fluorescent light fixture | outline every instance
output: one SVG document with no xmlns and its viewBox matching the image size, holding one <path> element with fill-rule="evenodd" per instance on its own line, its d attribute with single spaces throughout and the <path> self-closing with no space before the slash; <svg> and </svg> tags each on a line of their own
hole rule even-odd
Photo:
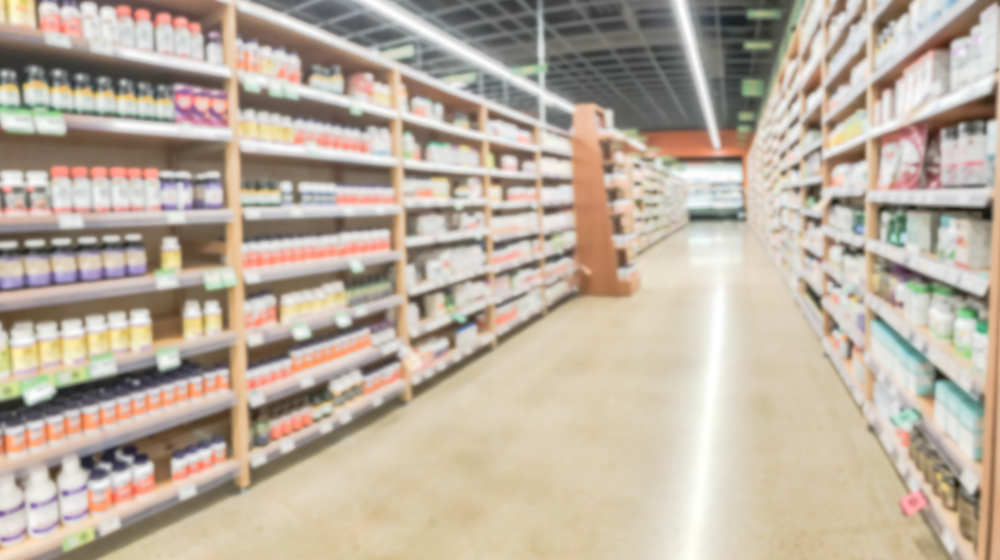
<svg viewBox="0 0 1000 560">
<path fill-rule="evenodd" d="M 540 97 L 549 104 L 570 113 L 575 111 L 574 104 L 540 87 L 535 83 L 522 77 L 514 75 L 504 64 L 446 33 L 393 2 L 388 0 L 355 0 L 361 4 L 417 34 L 437 44 L 450 52 L 516 86 Z"/>
<path fill-rule="evenodd" d="M 690 67 L 694 75 L 697 92 L 712 144 L 715 149 L 719 149 L 721 145 L 713 106 L 709 96 L 707 82 L 701 58 L 698 52 L 689 8 L 687 0 L 673 0 L 674 8 L 679 22 Z"/>
</svg>

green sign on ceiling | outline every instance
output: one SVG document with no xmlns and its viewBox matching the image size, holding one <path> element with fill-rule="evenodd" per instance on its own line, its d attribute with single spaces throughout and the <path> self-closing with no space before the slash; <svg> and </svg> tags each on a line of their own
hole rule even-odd
<svg viewBox="0 0 1000 560">
<path fill-rule="evenodd" d="M 764 82 L 760 79 L 743 79 L 741 83 L 741 91 L 743 97 L 762 97 L 764 93 Z"/>
<path fill-rule="evenodd" d="M 461 87 L 475 82 L 478 78 L 478 72 L 468 72 L 464 73 L 451 75 L 440 78 L 446 83 L 457 87 Z"/>
<path fill-rule="evenodd" d="M 748 9 L 746 17 L 750 20 L 776 20 L 781 19 L 781 9 Z"/>
<path fill-rule="evenodd" d="M 511 68 L 511 72 L 520 76 L 532 76 L 547 72 L 547 64 L 535 64 L 533 65 L 529 65 Z"/>
<path fill-rule="evenodd" d="M 383 56 L 392 60 L 401 60 L 411 58 L 415 55 L 415 44 L 408 44 L 390 49 L 380 52 Z"/>
<path fill-rule="evenodd" d="M 744 50 L 749 51 L 768 51 L 773 49 L 773 43 L 770 41 L 744 41 Z"/>
<path fill-rule="evenodd" d="M 738 120 L 741 122 L 753 122 L 756 117 L 755 112 L 751 111 L 742 111 L 738 113 Z"/>
<path fill-rule="evenodd" d="M 749 134 L 753 130 L 752 126 L 748 125 L 738 125 L 737 130 L 738 134 Z"/>
</svg>

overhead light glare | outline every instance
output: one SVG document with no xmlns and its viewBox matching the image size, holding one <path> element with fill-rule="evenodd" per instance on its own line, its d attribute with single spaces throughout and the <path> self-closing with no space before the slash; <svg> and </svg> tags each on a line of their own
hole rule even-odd
<svg viewBox="0 0 1000 560">
<path fill-rule="evenodd" d="M 481 68 L 522 89 L 538 96 L 544 101 L 569 113 L 575 112 L 575 105 L 559 96 L 552 94 L 531 81 L 514 74 L 502 63 L 446 33 L 393 2 L 386 0 L 356 0 L 359 4 L 363 5 L 413 32 L 435 43 L 459 57 Z"/>
<path fill-rule="evenodd" d="M 673 0 L 673 3 L 684 41 L 685 49 L 691 69 L 694 75 L 696 88 L 713 148 L 719 149 L 721 144 L 713 106 L 709 94 L 703 64 L 697 49 L 689 7 L 688 0 Z"/>
</svg>

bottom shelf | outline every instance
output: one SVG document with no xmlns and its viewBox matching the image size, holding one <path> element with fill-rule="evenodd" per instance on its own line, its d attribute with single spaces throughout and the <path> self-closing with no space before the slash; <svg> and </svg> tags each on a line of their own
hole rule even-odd
<svg viewBox="0 0 1000 560">
<path fill-rule="evenodd" d="M 387 401 L 402 395 L 406 389 L 405 381 L 398 380 L 360 399 L 338 411 L 332 416 L 271 443 L 263 448 L 255 449 L 250 453 L 250 468 L 257 468 L 277 458 L 287 454 L 331 432 L 348 424 L 354 419 L 381 407 Z"/>
<path fill-rule="evenodd" d="M 134 524 L 235 478 L 239 470 L 239 461 L 229 460 L 187 478 L 182 482 L 167 481 L 160 484 L 150 493 L 119 505 L 114 506 L 105 512 L 90 516 L 83 521 L 72 525 L 63 526 L 48 537 L 40 539 L 27 539 L 22 543 L 3 550 L 3 558 L 11 560 L 50 558 L 91 543 L 96 539 L 106 537 L 121 528 Z"/>
<path fill-rule="evenodd" d="M 463 361 L 480 350 L 493 342 L 496 337 L 491 333 L 480 334 L 474 343 L 463 348 L 457 348 L 436 359 L 422 368 L 417 372 L 411 375 L 411 382 L 413 386 L 417 386 L 437 375 L 439 373 Z"/>
<path fill-rule="evenodd" d="M 538 308 L 521 317 L 515 319 L 496 328 L 496 335 L 497 337 L 505 335 L 514 329 L 536 317 L 542 313 L 542 309 Z"/>
<path fill-rule="evenodd" d="M 807 321 L 815 333 L 817 337 L 823 337 L 823 332 L 822 319 L 819 310 L 807 300 L 808 296 L 804 296 L 796 292 L 795 296 L 806 317 Z"/>
<path fill-rule="evenodd" d="M 825 351 L 850 393 L 855 402 L 858 406 L 862 406 L 865 401 L 863 394 L 859 389 L 855 380 L 851 374 L 851 363 L 837 355 L 832 343 L 828 338 L 822 337 L 822 344 Z"/>
</svg>

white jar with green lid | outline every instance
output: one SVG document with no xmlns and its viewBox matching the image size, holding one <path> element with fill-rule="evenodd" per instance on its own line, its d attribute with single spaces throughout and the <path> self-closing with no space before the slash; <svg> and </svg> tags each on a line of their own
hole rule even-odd
<svg viewBox="0 0 1000 560">
<path fill-rule="evenodd" d="M 972 336 L 972 360 L 975 371 L 980 372 L 985 372 L 987 366 L 988 350 L 989 343 L 988 334 L 988 322 L 984 320 L 979 320 L 976 325 L 976 329 Z"/>
<path fill-rule="evenodd" d="M 906 283 L 909 292 L 906 302 L 906 314 L 908 319 L 913 323 L 920 326 L 926 326 L 929 320 L 930 298 L 930 291 L 927 283 L 916 281 L 911 281 Z"/>
<path fill-rule="evenodd" d="M 953 330 L 955 315 L 955 302 L 954 291 L 949 287 L 938 284 L 934 284 L 931 288 L 932 293 L 928 321 L 930 331 L 940 340 L 951 340 L 953 335 Z"/>
<path fill-rule="evenodd" d="M 963 357 L 970 358 L 972 354 L 972 337 L 976 329 L 977 317 L 977 312 L 974 308 L 968 307 L 964 307 L 958 311 L 954 326 L 954 345 L 956 353 Z"/>
</svg>

